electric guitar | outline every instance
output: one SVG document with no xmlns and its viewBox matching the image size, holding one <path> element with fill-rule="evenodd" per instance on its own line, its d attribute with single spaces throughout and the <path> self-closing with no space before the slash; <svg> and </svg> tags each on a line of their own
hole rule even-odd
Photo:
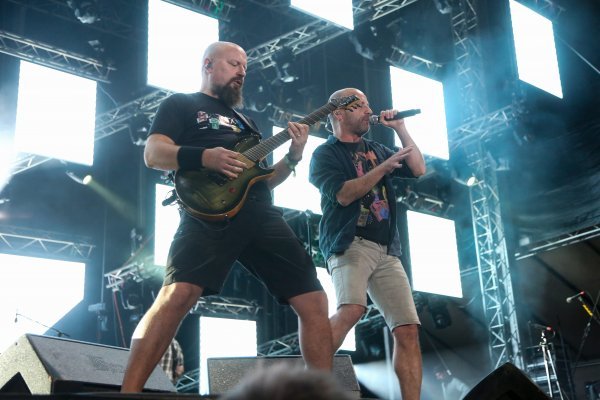
<svg viewBox="0 0 600 400">
<path fill-rule="evenodd" d="M 246 169 L 233 180 L 217 172 L 204 168 L 197 170 L 181 170 L 176 172 L 174 179 L 175 191 L 178 201 L 184 210 L 193 217 L 210 221 L 217 221 L 235 216 L 244 204 L 249 190 L 256 182 L 266 179 L 273 175 L 275 169 L 267 169 L 259 166 L 259 162 L 269 154 L 290 139 L 288 129 L 284 130 L 262 141 L 255 135 L 246 136 L 236 143 L 232 150 L 239 153 L 237 159 L 246 164 Z M 337 108 L 354 109 L 359 100 L 357 96 L 352 95 L 338 99 L 334 99 L 297 122 L 309 125 L 313 125 Z"/>
</svg>

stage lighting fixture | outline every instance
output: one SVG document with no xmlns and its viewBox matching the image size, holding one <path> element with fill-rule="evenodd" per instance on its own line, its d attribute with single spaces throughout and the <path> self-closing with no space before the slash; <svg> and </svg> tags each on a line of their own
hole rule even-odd
<svg viewBox="0 0 600 400">
<path fill-rule="evenodd" d="M 418 141 L 419 147 L 424 154 L 446 160 L 449 160 L 449 153 L 444 94 L 444 88 L 442 82 L 392 66 L 390 66 L 392 101 L 393 107 L 399 110 L 404 110 L 418 108 L 422 110 L 421 114 L 410 117 L 405 120 L 407 128 Z M 395 143 L 399 148 L 401 143 L 395 136 Z"/>
<path fill-rule="evenodd" d="M 259 84 L 250 86 L 246 92 L 251 94 L 244 96 L 244 107 L 249 110 L 261 113 L 267 110 L 267 109 L 271 104 L 270 100 L 270 96 L 267 84 L 263 82 L 259 83 Z"/>
<path fill-rule="evenodd" d="M 96 0 L 67 0 L 67 4 L 74 12 L 74 14 L 79 21 L 84 24 L 92 24 L 101 19 L 100 18 L 98 10 L 98 6 Z"/>
<path fill-rule="evenodd" d="M 90 175 L 89 174 L 82 178 L 77 174 L 71 171 L 66 171 L 65 174 L 71 179 L 77 183 L 83 185 L 88 185 L 92 180 L 92 176 Z"/>
<path fill-rule="evenodd" d="M 274 66 L 276 70 L 277 74 L 277 80 L 283 83 L 291 83 L 297 80 L 298 78 L 294 71 L 295 69 L 295 56 L 290 48 L 284 47 L 273 55 L 272 59 L 275 64 Z"/>
<path fill-rule="evenodd" d="M 432 296 L 434 297 L 430 298 L 428 307 L 435 326 L 438 329 L 443 329 L 450 326 L 452 324 L 452 320 L 449 312 L 447 308 L 447 302 L 443 299 L 437 296 Z"/>
<path fill-rule="evenodd" d="M 449 14 L 451 13 L 453 8 L 451 4 L 450 5 L 450 0 L 433 0 L 437 10 L 442 14 L 444 15 Z"/>
</svg>

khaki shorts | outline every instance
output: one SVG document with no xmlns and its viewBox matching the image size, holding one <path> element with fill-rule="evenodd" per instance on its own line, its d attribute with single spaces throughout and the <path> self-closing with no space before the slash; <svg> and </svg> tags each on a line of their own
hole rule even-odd
<svg viewBox="0 0 600 400">
<path fill-rule="evenodd" d="M 336 293 L 338 306 L 346 304 L 355 304 L 367 307 L 367 293 L 384 318 L 390 330 L 402 325 L 420 324 L 414 303 L 411 288 L 406 273 L 399 259 L 394 256 L 387 255 L 387 247 L 359 237 L 355 237 L 349 248 L 343 254 L 331 256 L 327 262 Z"/>
</svg>

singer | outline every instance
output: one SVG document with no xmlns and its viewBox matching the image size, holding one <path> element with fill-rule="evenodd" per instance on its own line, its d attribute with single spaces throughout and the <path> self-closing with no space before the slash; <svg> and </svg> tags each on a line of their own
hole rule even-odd
<svg viewBox="0 0 600 400">
<path fill-rule="evenodd" d="M 330 96 L 330 100 L 355 94 L 359 99 L 357 109 L 337 109 L 328 116 L 333 135 L 313 153 L 308 180 L 320 190 L 323 214 L 320 224 L 320 245 L 335 287 L 338 302 L 336 315 L 330 318 L 334 350 L 339 348 L 348 332 L 361 318 L 367 308 L 367 292 L 383 316 L 394 338 L 394 369 L 397 375 L 403 400 L 416 400 L 420 398 L 422 374 L 422 364 L 418 336 L 419 321 L 407 276 L 399 259 L 401 253 L 399 235 L 396 223 L 396 197 L 391 177 L 396 176 L 414 178 L 425 174 L 425 163 L 421 153 L 405 127 L 404 120 L 395 118 L 399 113 L 395 110 L 384 110 L 379 115 L 380 124 L 394 131 L 404 147 L 395 151 L 363 136 L 370 130 L 370 121 L 373 113 L 366 97 L 360 90 L 350 88 L 337 91 Z"/>
</svg>

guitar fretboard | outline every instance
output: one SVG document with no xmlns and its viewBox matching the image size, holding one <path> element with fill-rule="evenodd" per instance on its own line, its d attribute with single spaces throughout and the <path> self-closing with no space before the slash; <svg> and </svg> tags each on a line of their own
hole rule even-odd
<svg viewBox="0 0 600 400">
<path fill-rule="evenodd" d="M 253 161 L 256 162 L 260 161 L 277 148 L 286 142 L 291 139 L 287 128 L 254 146 L 243 153 L 244 156 Z M 310 126 L 327 116 L 331 112 L 337 108 L 337 106 L 330 102 L 297 122 L 309 125 Z"/>
</svg>

